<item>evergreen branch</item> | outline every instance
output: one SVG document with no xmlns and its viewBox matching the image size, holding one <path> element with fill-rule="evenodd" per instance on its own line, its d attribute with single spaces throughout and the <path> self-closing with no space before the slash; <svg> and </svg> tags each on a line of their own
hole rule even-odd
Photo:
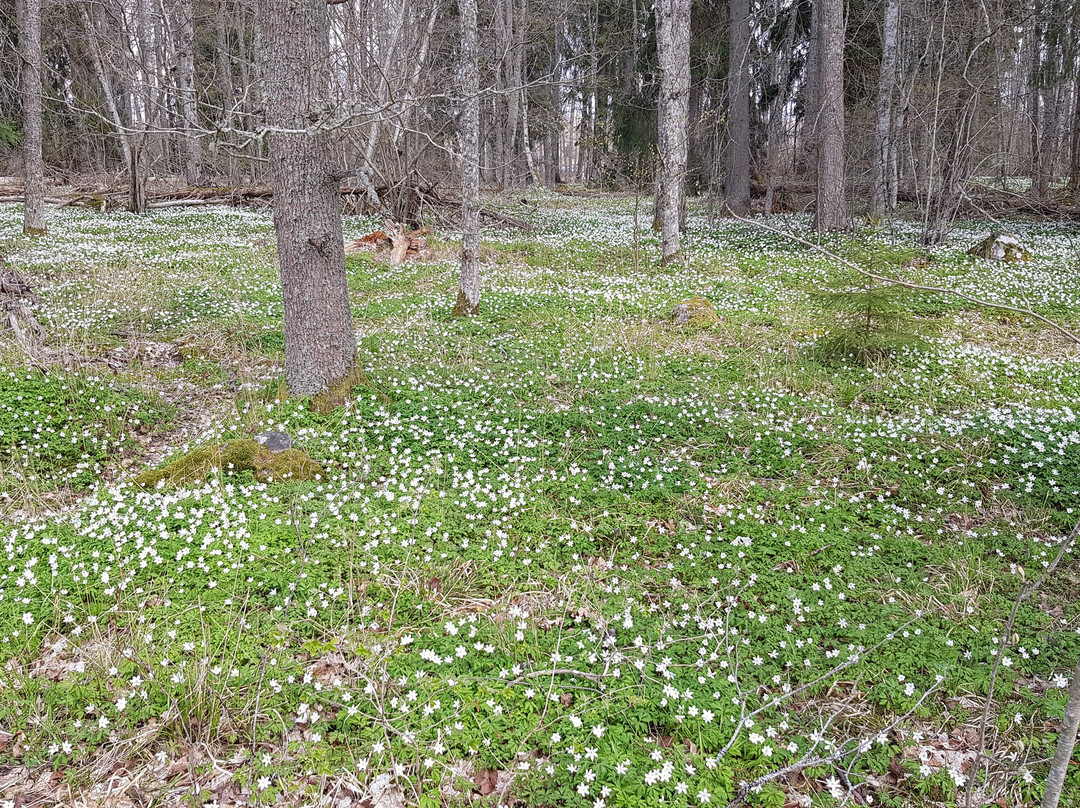
<svg viewBox="0 0 1080 808">
<path fill-rule="evenodd" d="M 777 228 L 759 221 L 740 216 L 726 208 L 729 215 L 741 222 L 791 239 L 871 279 L 913 290 L 954 296 L 979 306 L 1012 312 L 1038 320 L 1067 338 L 1075 344 L 1080 345 L 1080 336 L 1054 321 L 1027 308 L 982 299 L 954 289 L 920 284 L 876 273 L 866 269 L 822 246 L 794 233 Z"/>
</svg>

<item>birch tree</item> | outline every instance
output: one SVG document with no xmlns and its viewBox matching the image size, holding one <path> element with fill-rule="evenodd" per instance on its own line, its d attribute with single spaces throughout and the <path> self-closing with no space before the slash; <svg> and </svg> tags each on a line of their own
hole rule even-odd
<svg viewBox="0 0 1080 808">
<path fill-rule="evenodd" d="M 659 215 L 662 245 L 662 263 L 667 264 L 676 259 L 681 251 L 680 226 L 680 211 L 688 152 L 690 72 L 690 0 L 656 0 L 657 40 L 660 74 L 658 121 L 659 185 L 656 202 Z"/>
</svg>

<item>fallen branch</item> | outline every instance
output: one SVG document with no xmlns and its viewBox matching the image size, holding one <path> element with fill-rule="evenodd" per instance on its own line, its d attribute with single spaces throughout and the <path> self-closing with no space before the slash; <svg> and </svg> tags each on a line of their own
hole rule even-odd
<svg viewBox="0 0 1080 808">
<path fill-rule="evenodd" d="M 866 277 L 885 283 L 913 290 L 954 296 L 979 306 L 1012 312 L 1038 320 L 1077 344 L 1080 344 L 1080 336 L 1050 319 L 1027 308 L 982 299 L 954 289 L 920 284 L 872 272 L 815 243 L 796 234 L 776 227 L 735 214 L 728 209 L 729 216 L 742 222 L 794 240 Z"/>
<path fill-rule="evenodd" d="M 1040 577 L 1022 589 L 1014 602 L 1003 632 L 989 677 L 987 694 L 980 721 L 979 744 L 971 768 L 972 774 L 976 772 L 985 755 L 986 735 L 990 709 L 995 689 L 997 677 L 1005 651 L 1010 645 L 1014 627 L 1020 606 L 1040 589 L 1045 580 L 1051 575 L 1080 536 L 1080 522 L 1079 520 L 1070 533 L 1061 544 L 1055 557 L 1045 569 Z M 965 798 L 965 808 L 970 808 L 975 787 L 975 779 L 972 775 Z"/>
</svg>

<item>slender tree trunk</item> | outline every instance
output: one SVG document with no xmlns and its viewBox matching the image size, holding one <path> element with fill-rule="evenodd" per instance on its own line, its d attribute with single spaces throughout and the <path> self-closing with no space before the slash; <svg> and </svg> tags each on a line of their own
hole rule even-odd
<svg viewBox="0 0 1080 808">
<path fill-rule="evenodd" d="M 1075 83 L 1073 95 L 1073 115 L 1071 145 L 1071 151 L 1069 188 L 1075 193 L 1080 191 L 1080 72 L 1078 72 Z"/>
<path fill-rule="evenodd" d="M 477 314 L 480 300 L 479 253 L 479 88 L 477 14 L 477 0 L 458 0 L 461 23 L 461 55 L 462 107 L 460 127 L 463 216 L 460 289 L 453 314 L 459 316 Z"/>
<path fill-rule="evenodd" d="M 778 88 L 778 92 L 769 112 L 766 135 L 767 188 L 763 211 L 767 216 L 773 213 L 775 189 L 781 164 L 781 150 L 786 140 L 785 116 L 790 92 L 790 77 L 796 22 L 794 8 L 789 15 L 785 25 L 784 37 L 780 49 L 778 64 L 773 80 Z M 775 6 L 779 15 L 780 2 Z"/>
<path fill-rule="evenodd" d="M 805 70 L 806 83 L 803 95 L 802 150 L 801 154 L 796 150 L 793 160 L 793 167 L 797 169 L 811 164 L 815 159 L 816 151 L 819 147 L 818 140 L 818 129 L 821 113 L 822 75 L 823 65 L 821 53 L 822 48 L 821 31 L 821 14 L 823 4 L 832 0 L 812 0 L 811 7 L 809 37 L 809 45 L 806 57 Z"/>
<path fill-rule="evenodd" d="M 356 362 L 356 346 L 344 260 L 341 214 L 340 180 L 344 172 L 336 148 L 336 132 L 327 128 L 327 98 L 330 84 L 328 15 L 325 0 L 256 0 L 263 110 L 269 131 L 269 164 L 284 306 L 285 344 L 285 376 L 291 393 L 300 396 L 326 395 L 328 404 L 334 404 L 360 377 Z"/>
<path fill-rule="evenodd" d="M 817 186 L 814 229 L 820 231 L 841 229 L 845 224 L 844 175 L 844 104 L 843 71 L 844 30 L 843 0 L 822 0 L 818 14 L 821 82 L 820 111 L 817 127 Z"/>
<path fill-rule="evenodd" d="M 194 51 L 195 47 L 194 0 L 180 0 L 177 9 L 177 24 L 176 43 L 178 92 L 183 131 L 183 161 L 182 172 L 188 185 L 194 185 L 199 181 L 202 171 L 202 152 L 198 132 L 195 80 L 195 66 Z"/>
<path fill-rule="evenodd" d="M 128 145 L 130 173 L 129 178 L 129 212 L 140 214 L 146 212 L 147 202 L 145 180 L 145 168 L 146 154 L 144 146 L 145 142 L 145 134 L 141 134 L 137 138 L 133 138 Z"/>
<path fill-rule="evenodd" d="M 542 181 L 535 165 L 532 149 L 529 126 L 528 99 L 526 91 L 522 87 L 521 94 L 522 145 L 529 176 L 529 182 L 534 182 L 538 185 L 543 185 Z"/>
<path fill-rule="evenodd" d="M 727 131 L 727 168 L 724 186 L 726 204 L 733 213 L 742 216 L 750 211 L 750 34 L 751 15 L 749 0 L 730 0 L 730 39 L 728 83 L 729 91 L 729 109 Z"/>
<path fill-rule="evenodd" d="M 221 108 L 218 118 L 223 128 L 227 130 L 232 127 L 235 101 L 234 81 L 228 36 L 228 22 L 226 14 L 226 0 L 217 0 L 214 20 L 216 41 L 215 58 L 215 77 Z M 226 159 L 226 172 L 230 184 L 237 184 L 239 179 L 235 152 L 230 147 Z"/>
<path fill-rule="evenodd" d="M 1040 808 L 1057 808 L 1060 800 L 1080 724 L 1080 662 L 1078 660 L 1068 692 L 1068 699 L 1054 757 L 1051 764 Z"/>
<path fill-rule="evenodd" d="M 1029 51 L 1029 103 L 1028 114 L 1031 130 L 1031 162 L 1030 169 L 1031 189 L 1036 198 L 1045 198 L 1048 188 L 1048 175 L 1047 166 L 1049 133 L 1046 104 L 1047 74 L 1045 0 L 1036 0 L 1030 30 L 1026 38 L 1031 40 Z"/>
<path fill-rule="evenodd" d="M 21 88 L 23 108 L 24 207 L 23 229 L 25 234 L 40 235 L 46 232 L 44 209 L 44 168 L 42 152 L 43 118 L 41 67 L 41 0 L 17 0 L 20 52 L 22 61 L 21 70 Z"/>
<path fill-rule="evenodd" d="M 680 211 L 687 160 L 689 116 L 690 65 L 689 58 L 690 34 L 690 0 L 658 0 L 656 5 L 657 25 L 657 41 L 660 70 L 660 93 L 658 115 L 658 148 L 660 164 L 657 203 L 660 221 L 662 246 L 662 261 L 665 265 L 676 259 L 681 251 L 680 226 Z"/>
<path fill-rule="evenodd" d="M 122 120 L 113 85 L 104 67 L 99 49 L 99 33 L 85 6 L 80 7 L 88 41 L 88 50 L 92 68 L 101 88 L 110 119 L 115 129 L 119 143 L 119 147 L 125 167 L 130 175 L 131 169 L 131 159 L 128 133 Z"/>
<path fill-rule="evenodd" d="M 894 105 L 900 10 L 900 0 L 887 0 L 886 4 L 882 37 L 882 58 L 879 81 L 872 182 L 872 215 L 883 216 L 892 211 L 892 201 L 895 197 L 895 192 L 892 166 L 895 165 L 895 136 Z"/>
</svg>

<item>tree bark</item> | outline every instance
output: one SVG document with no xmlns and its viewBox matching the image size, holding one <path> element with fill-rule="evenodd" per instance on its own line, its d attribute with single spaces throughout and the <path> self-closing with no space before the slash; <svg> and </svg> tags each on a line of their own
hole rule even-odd
<svg viewBox="0 0 1080 808">
<path fill-rule="evenodd" d="M 1074 106 L 1072 126 L 1071 149 L 1069 188 L 1074 192 L 1080 192 L 1080 72 L 1078 72 L 1075 82 L 1074 93 Z"/>
<path fill-rule="evenodd" d="M 750 33 L 751 14 L 749 0 L 730 0 L 729 96 L 729 108 L 727 132 L 727 168 L 724 186 L 726 206 L 736 215 L 743 216 L 749 212 L 750 206 Z"/>
<path fill-rule="evenodd" d="M 815 213 L 813 227 L 818 232 L 841 229 L 845 225 L 844 174 L 844 99 L 843 70 L 844 30 L 843 0 L 822 0 L 817 19 L 819 27 L 820 107 L 816 128 L 817 138 L 817 187 Z"/>
<path fill-rule="evenodd" d="M 182 170 L 186 182 L 190 185 L 197 184 L 201 176 L 202 157 L 198 131 L 195 79 L 195 53 L 194 0 L 179 0 L 176 19 L 177 23 L 176 44 L 178 91 L 183 130 L 183 147 L 184 163 Z"/>
<path fill-rule="evenodd" d="M 895 163 L 894 120 L 894 104 L 900 9 L 900 0 L 887 0 L 882 35 L 882 59 L 879 80 L 874 158 L 872 168 L 872 215 L 883 216 L 892 211 L 892 200 L 896 198 L 892 167 Z"/>
<path fill-rule="evenodd" d="M 662 263 L 666 264 L 676 259 L 681 251 L 680 226 L 680 211 L 687 160 L 688 145 L 690 70 L 689 54 L 690 38 L 690 0 L 658 0 L 656 5 L 657 27 L 657 42 L 660 71 L 660 91 L 658 115 L 658 148 L 660 164 L 657 199 L 662 241 Z"/>
<path fill-rule="evenodd" d="M 766 157 L 767 185 L 763 209 L 766 216 L 773 214 L 775 191 L 781 164 L 781 148 L 785 141 L 786 128 L 785 121 L 785 113 L 790 93 L 790 76 L 796 25 L 795 9 L 788 14 L 773 80 L 778 89 L 770 109 L 766 131 Z M 774 8 L 779 17 L 781 3 L 776 1 Z"/>
<path fill-rule="evenodd" d="M 461 55 L 462 109 L 460 121 L 462 192 L 462 240 L 460 285 L 458 298 L 453 313 L 458 316 L 473 315 L 478 312 L 480 298 L 479 257 L 479 85 L 477 15 L 477 0 L 458 0 L 461 23 Z"/>
<path fill-rule="evenodd" d="M 1040 808 L 1057 808 L 1060 799 L 1080 724 L 1080 661 L 1078 661 L 1070 685 L 1066 707 L 1054 757 L 1051 764 Z"/>
<path fill-rule="evenodd" d="M 43 126 L 43 114 L 41 68 L 41 0 L 17 0 L 19 34 L 21 58 L 21 87 L 23 110 L 24 203 L 24 234 L 39 235 L 46 233 L 44 209 L 44 166 L 42 152 Z"/>
<path fill-rule="evenodd" d="M 270 183 L 274 196 L 274 216 L 284 304 L 285 376 L 290 391 L 296 396 L 338 395 L 360 377 L 356 362 L 356 345 L 345 270 L 339 184 L 344 173 L 336 147 L 336 132 L 329 128 L 329 34 L 326 0 L 256 0 L 256 13 L 265 122 L 268 128 Z"/>
</svg>

